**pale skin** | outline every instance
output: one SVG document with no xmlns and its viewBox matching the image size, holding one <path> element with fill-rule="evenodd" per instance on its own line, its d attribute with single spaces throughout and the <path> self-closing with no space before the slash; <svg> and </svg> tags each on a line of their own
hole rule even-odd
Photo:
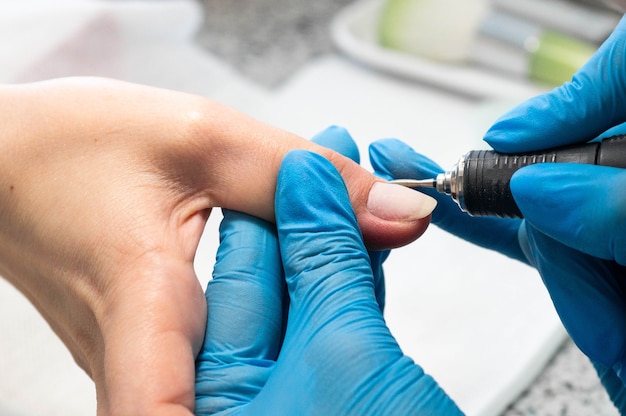
<svg viewBox="0 0 626 416">
<path fill-rule="evenodd" d="M 192 415 L 194 400 L 194 360 L 203 340 L 206 317 L 206 300 L 193 268 L 193 257 L 212 207 L 225 207 L 272 220 L 275 179 L 282 158 L 290 149 L 309 149 L 328 157 L 343 175 L 366 242 L 374 248 L 402 246 L 421 235 L 428 225 L 428 213 L 390 220 L 377 217 L 366 207 L 371 187 L 380 180 L 346 158 L 292 134 L 264 124 L 206 98 L 106 79 L 82 78 L 0 87 L 0 114 L 2 125 L 0 140 L 0 274 L 18 288 L 40 312 L 95 383 L 99 415 Z"/>
</svg>

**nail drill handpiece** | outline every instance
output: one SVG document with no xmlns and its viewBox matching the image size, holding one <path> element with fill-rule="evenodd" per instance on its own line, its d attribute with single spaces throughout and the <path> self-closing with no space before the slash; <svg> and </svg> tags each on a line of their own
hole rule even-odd
<svg viewBox="0 0 626 416">
<path fill-rule="evenodd" d="M 442 193 L 448 194 L 455 200 L 462 210 L 476 216 L 491 216 L 515 218 L 523 217 L 511 193 L 510 180 L 514 173 L 522 167 L 539 163 L 579 163 L 626 168 L 626 135 L 618 135 L 603 140 L 603 141 L 563 147 L 537 152 L 518 154 L 506 154 L 488 150 L 474 150 L 461 157 L 451 170 L 440 174 L 435 178 L 419 180 L 407 179 L 398 179 L 390 182 L 413 188 L 433 188 Z"/>
</svg>

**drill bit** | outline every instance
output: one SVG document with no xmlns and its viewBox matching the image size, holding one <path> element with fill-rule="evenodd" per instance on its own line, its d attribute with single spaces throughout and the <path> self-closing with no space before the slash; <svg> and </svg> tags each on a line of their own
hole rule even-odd
<svg viewBox="0 0 626 416">
<path fill-rule="evenodd" d="M 437 178 L 432 178 L 430 179 L 417 180 L 411 179 L 398 179 L 390 181 L 390 183 L 412 188 L 437 188 Z"/>
</svg>

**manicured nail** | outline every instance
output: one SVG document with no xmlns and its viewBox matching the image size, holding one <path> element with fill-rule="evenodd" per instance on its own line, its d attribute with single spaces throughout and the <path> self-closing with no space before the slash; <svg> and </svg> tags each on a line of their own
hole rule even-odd
<svg viewBox="0 0 626 416">
<path fill-rule="evenodd" d="M 382 219 L 394 221 L 408 221 L 420 219 L 425 217 L 432 213 L 435 208 L 437 203 L 435 199 L 421 192 L 399 185 L 382 182 L 376 182 L 372 187 L 370 191 L 367 203 L 367 209 L 375 216 Z"/>
</svg>

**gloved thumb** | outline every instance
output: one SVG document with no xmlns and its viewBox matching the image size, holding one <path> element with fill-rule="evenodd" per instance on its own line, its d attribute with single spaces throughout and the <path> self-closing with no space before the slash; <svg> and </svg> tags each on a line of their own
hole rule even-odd
<svg viewBox="0 0 626 416">
<path fill-rule="evenodd" d="M 360 284 L 364 285 L 362 296 L 355 296 L 355 303 L 373 300 L 372 277 L 368 256 L 348 196 L 346 187 L 335 169 L 322 157 L 316 154 L 304 151 L 291 151 L 284 158 L 279 174 L 275 201 L 276 211 L 276 219 L 285 275 L 290 293 L 294 296 L 314 302 L 320 301 L 315 297 L 303 295 L 313 289 L 325 295 L 325 290 L 330 284 L 339 287 L 348 287 Z"/>
<path fill-rule="evenodd" d="M 360 155 L 358 147 L 348 130 L 339 126 L 330 126 L 313 137 L 311 141 L 335 151 L 352 160 L 358 164 L 360 161 Z M 371 267 L 373 272 L 376 291 L 376 296 L 381 310 L 384 310 L 385 302 L 385 286 L 384 273 L 382 265 L 390 254 L 390 250 L 374 250 L 369 252 Z"/>
<path fill-rule="evenodd" d="M 526 167 L 515 173 L 510 184 L 513 195 L 527 222 L 543 233 L 570 247 L 595 257 L 607 260 L 613 260 L 622 265 L 626 265 L 626 223 L 623 216 L 626 211 L 626 196 L 622 191 L 626 186 L 626 170 L 617 168 L 579 164 L 538 164 Z"/>
<path fill-rule="evenodd" d="M 280 396 L 278 414 L 306 413 L 308 404 L 301 399 L 312 394 L 323 395 L 314 414 L 337 413 L 337 409 L 348 409 L 355 414 L 386 414 L 390 409 L 411 409 L 424 414 L 460 414 L 457 408 L 433 380 L 409 358 L 404 355 L 387 328 L 376 299 L 370 260 L 361 236 L 345 185 L 336 169 L 324 157 L 304 151 L 292 151 L 285 156 L 278 176 L 275 206 L 279 242 L 287 286 L 291 300 L 285 339 L 280 356 L 281 364 L 275 374 L 275 380 L 298 380 L 289 384 L 289 394 Z M 328 379 L 334 384 L 345 388 L 329 388 Z"/>
</svg>

